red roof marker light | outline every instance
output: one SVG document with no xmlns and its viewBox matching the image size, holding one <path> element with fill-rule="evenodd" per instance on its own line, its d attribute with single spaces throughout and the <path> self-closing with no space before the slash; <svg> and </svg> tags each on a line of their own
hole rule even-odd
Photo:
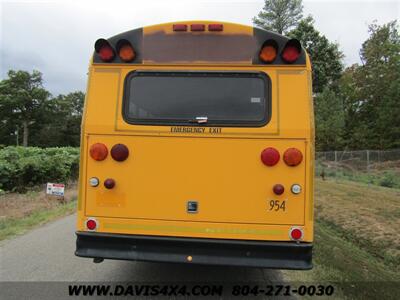
<svg viewBox="0 0 400 300">
<path fill-rule="evenodd" d="M 173 24 L 173 31 L 187 31 L 187 25 L 185 24 Z"/>
<path fill-rule="evenodd" d="M 223 24 L 209 24 L 208 27 L 208 31 L 223 31 Z"/>
<path fill-rule="evenodd" d="M 95 50 L 96 52 L 99 56 L 101 60 L 105 62 L 109 62 L 113 60 L 115 56 L 115 52 L 114 50 L 107 40 L 103 39 L 98 39 L 95 44 Z"/>
<path fill-rule="evenodd" d="M 190 28 L 191 28 L 191 31 L 205 31 L 205 25 L 203 24 L 192 24 Z"/>
<path fill-rule="evenodd" d="M 294 63 L 299 57 L 301 53 L 301 46 L 300 42 L 296 39 L 290 39 L 286 44 L 281 54 L 283 60 L 288 63 Z"/>
</svg>

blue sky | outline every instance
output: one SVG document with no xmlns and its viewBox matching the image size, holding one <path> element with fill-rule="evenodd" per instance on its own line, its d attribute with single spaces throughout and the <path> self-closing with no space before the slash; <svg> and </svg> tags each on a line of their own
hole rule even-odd
<svg viewBox="0 0 400 300">
<path fill-rule="evenodd" d="M 39 70 L 44 74 L 45 86 L 55 95 L 76 90 L 85 90 L 87 66 L 96 39 L 100 37 L 108 37 L 127 30 L 148 25 L 172 21 L 197 19 L 227 21 L 251 25 L 251 20 L 263 7 L 264 0 L 250 0 L 246 1 L 224 0 L 134 0 L 71 0 L 13 1 L 0 0 L 0 77 L 5 78 L 8 69 Z M 344 63 L 348 65 L 359 62 L 359 51 L 361 44 L 368 36 L 368 24 L 376 20 L 380 24 L 399 18 L 400 12 L 400 1 L 303 1 L 305 15 L 313 15 L 317 29 L 331 40 L 338 42 L 345 55 Z"/>
</svg>

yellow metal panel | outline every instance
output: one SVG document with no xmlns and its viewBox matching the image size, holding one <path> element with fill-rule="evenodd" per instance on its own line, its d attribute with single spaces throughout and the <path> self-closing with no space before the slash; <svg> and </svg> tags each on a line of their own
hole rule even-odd
<svg viewBox="0 0 400 300">
<path fill-rule="evenodd" d="M 86 195 L 86 214 L 93 216 L 210 222 L 231 223 L 286 224 L 295 224 L 300 225 L 304 224 L 305 163 L 295 167 L 289 167 L 281 160 L 276 166 L 268 167 L 261 162 L 260 155 L 264 148 L 274 146 L 282 154 L 288 147 L 295 147 L 305 152 L 305 141 L 292 140 L 218 139 L 205 139 L 113 136 L 89 136 L 89 145 L 100 142 L 106 144 L 109 149 L 115 144 L 124 143 L 130 150 L 130 156 L 125 162 L 116 162 L 110 157 L 103 161 L 88 160 L 87 169 L 87 177 L 98 177 L 103 183 L 106 178 L 113 178 L 116 182 L 116 187 L 109 191 L 103 185 L 88 188 Z M 269 204 L 271 200 L 285 201 L 285 210 L 270 210 Z M 198 201 L 199 212 L 194 214 L 186 212 L 187 201 Z M 283 184 L 286 188 L 285 194 L 278 196 L 274 195 L 272 191 L 273 185 L 278 183 Z M 303 192 L 298 195 L 291 194 L 290 187 L 296 183 L 303 186 Z"/>
<path fill-rule="evenodd" d="M 91 74 L 91 83 L 88 92 L 90 96 L 87 100 L 85 114 L 85 132 L 108 132 L 114 127 L 116 114 L 116 104 L 120 96 L 119 94 L 120 78 L 120 70 L 117 68 L 94 68 Z"/>
</svg>

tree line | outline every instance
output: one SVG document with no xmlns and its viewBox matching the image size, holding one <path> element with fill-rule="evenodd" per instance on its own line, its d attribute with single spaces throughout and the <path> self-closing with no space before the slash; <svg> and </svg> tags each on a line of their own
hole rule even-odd
<svg viewBox="0 0 400 300">
<path fill-rule="evenodd" d="M 340 50 L 338 44 L 330 41 L 316 29 L 312 16 L 303 17 L 303 8 L 301 0 L 265 0 L 264 9 L 253 19 L 254 25 L 277 32 L 299 40 L 308 53 L 312 64 L 313 82 L 313 95 L 316 124 L 316 149 L 322 151 L 345 149 L 391 149 L 400 147 L 400 39 L 397 22 L 393 21 L 379 26 L 376 21 L 368 26 L 369 38 L 361 44 L 359 52 L 361 64 L 354 64 L 345 68 L 343 62 L 344 55 Z"/>
<path fill-rule="evenodd" d="M 72 92 L 66 95 L 52 96 L 50 92 L 45 89 L 43 85 L 43 75 L 38 71 L 34 71 L 30 73 L 26 71 L 19 71 L 9 70 L 8 77 L 0 82 L 0 145 L 14 145 L 46 147 L 63 146 L 79 146 L 80 142 L 80 128 L 84 99 L 84 93 L 80 91 Z"/>
<path fill-rule="evenodd" d="M 302 0 L 265 0 L 264 8 L 253 20 L 255 25 L 299 40 L 308 53 L 312 64 L 313 82 L 313 96 L 316 124 L 316 147 L 318 151 L 348 149 L 388 149 L 400 147 L 400 38 L 396 21 L 381 25 L 374 23 L 369 25 L 369 37 L 359 48 L 361 64 L 354 64 L 345 68 L 343 61 L 344 56 L 337 43 L 332 42 L 317 30 L 312 16 L 303 17 Z M 0 145 L 15 145 L 49 147 L 56 146 L 80 146 L 80 126 L 85 93 L 78 91 L 54 97 L 44 88 L 42 74 L 37 71 L 30 72 L 9 70 L 7 78 L 0 82 Z"/>
</svg>

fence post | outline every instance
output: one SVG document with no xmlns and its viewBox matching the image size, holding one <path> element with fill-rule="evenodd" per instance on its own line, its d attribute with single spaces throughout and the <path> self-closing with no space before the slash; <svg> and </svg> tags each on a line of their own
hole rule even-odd
<svg viewBox="0 0 400 300">
<path fill-rule="evenodd" d="M 369 174 L 370 168 L 370 154 L 369 156 L 370 152 L 369 150 L 365 150 L 367 151 L 367 171 Z"/>
</svg>

